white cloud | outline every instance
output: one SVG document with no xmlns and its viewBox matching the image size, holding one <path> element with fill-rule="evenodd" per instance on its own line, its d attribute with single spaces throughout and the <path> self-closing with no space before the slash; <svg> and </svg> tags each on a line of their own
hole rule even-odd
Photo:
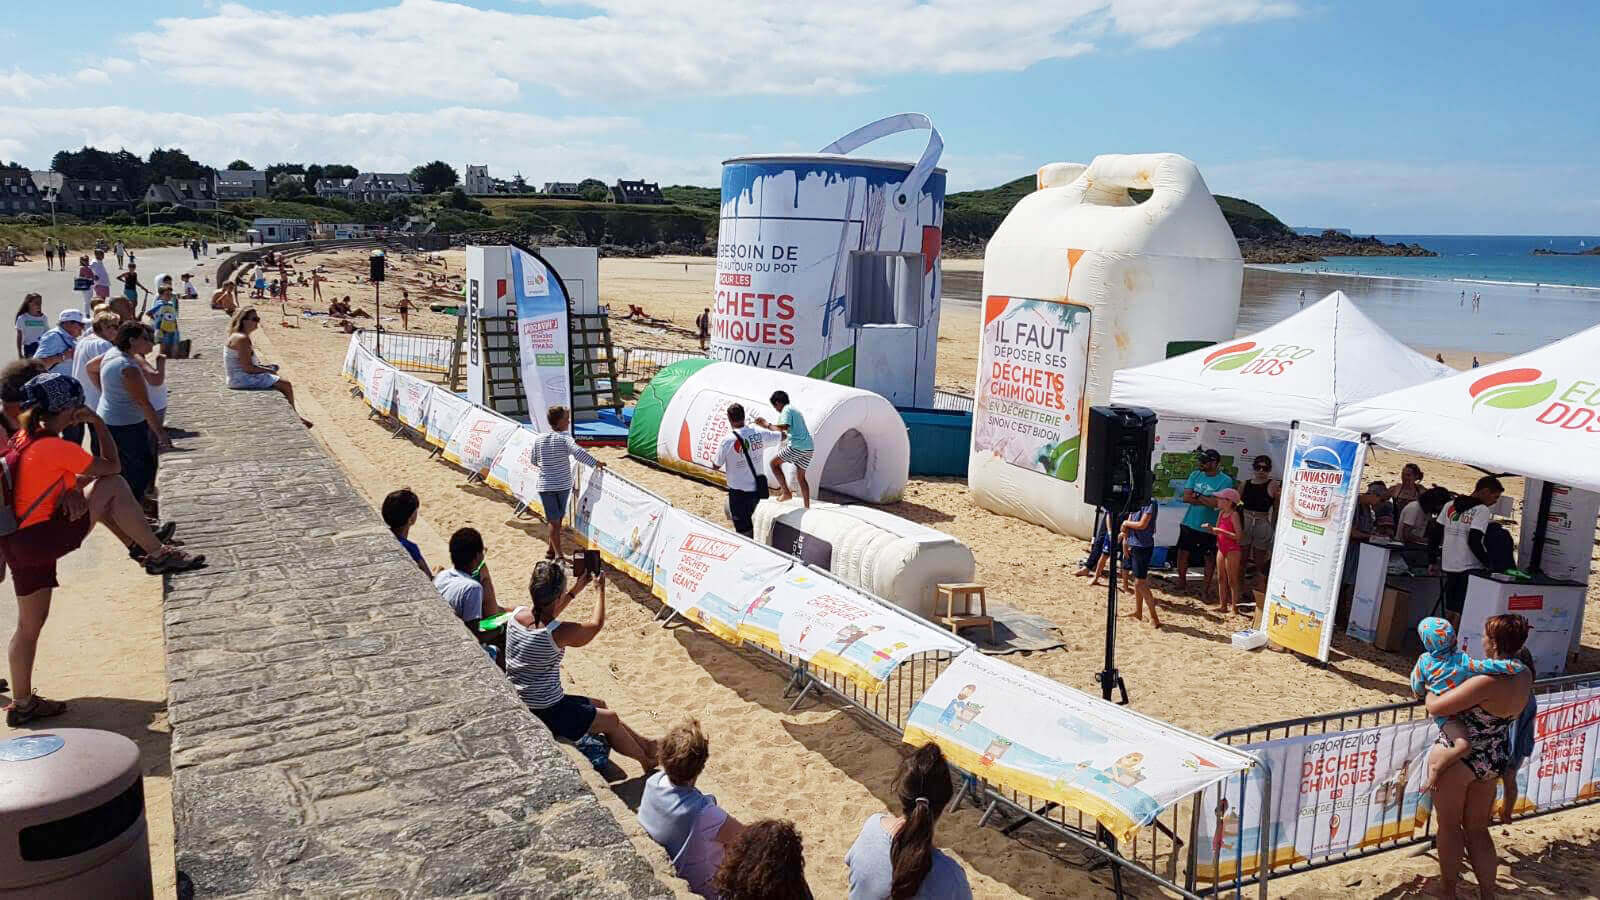
<svg viewBox="0 0 1600 900">
<path fill-rule="evenodd" d="M 135 64 L 128 60 L 123 59 L 119 57 L 108 57 L 100 65 L 106 72 L 114 74 L 126 74 L 132 72 L 135 68 Z"/>
<path fill-rule="evenodd" d="M 25 100 L 32 94 L 48 87 L 48 82 L 23 71 L 18 67 L 14 66 L 9 74 L 0 72 L 0 97 L 9 97 L 19 100 Z"/>
<path fill-rule="evenodd" d="M 667 183 L 717 184 L 717 159 L 657 155 L 652 149 L 666 142 L 640 139 L 634 121 L 618 117 L 549 117 L 458 106 L 418 113 L 312 113 L 265 110 L 208 116 L 140 110 L 117 106 L 77 108 L 25 108 L 0 106 L 0 120 L 8 124 L 3 154 L 43 167 L 57 150 L 88 145 L 114 150 L 120 146 L 144 156 L 155 146 L 180 147 L 200 162 L 220 166 L 237 157 L 261 166 L 279 162 L 339 162 L 377 171 L 404 171 L 431 159 L 443 159 L 460 169 L 465 163 L 488 163 L 495 177 L 508 177 L 518 169 L 530 180 L 577 180 L 583 177 L 645 177 Z"/>
<path fill-rule="evenodd" d="M 98 85 L 111 84 L 111 78 L 104 69 L 90 67 L 79 70 L 74 76 L 74 80 L 82 84 Z"/>
<path fill-rule="evenodd" d="M 1096 49 L 1093 40 L 1113 36 L 1150 46 L 1171 46 L 1208 28 L 1291 15 L 1294 5 L 1273 0 L 886 0 L 870 4 L 849 0 L 707 2 L 688 0 L 588 0 L 581 16 L 484 10 L 441 0 L 401 0 L 395 6 L 358 12 L 297 16 L 228 2 L 212 16 L 162 19 L 134 40 L 141 58 L 178 79 L 214 88 L 243 89 L 320 103 L 346 98 L 425 97 L 463 103 L 506 103 L 530 86 L 574 96 L 657 96 L 861 92 L 882 78 L 918 72 L 961 73 L 1021 70 L 1041 61 L 1081 55 Z"/>
</svg>

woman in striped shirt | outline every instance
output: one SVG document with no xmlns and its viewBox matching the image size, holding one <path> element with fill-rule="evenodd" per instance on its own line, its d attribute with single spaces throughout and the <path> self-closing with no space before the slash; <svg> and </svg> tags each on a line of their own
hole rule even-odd
<svg viewBox="0 0 1600 900">
<path fill-rule="evenodd" d="M 533 441 L 530 450 L 530 461 L 538 470 L 536 486 L 548 525 L 548 559 L 560 559 L 562 555 L 562 541 L 564 522 L 573 487 L 571 459 L 575 457 L 587 465 L 600 469 L 606 467 L 576 443 L 567 431 L 570 421 L 570 412 L 565 406 L 557 405 L 547 409 L 547 422 L 552 430 L 541 434 Z"/>
<path fill-rule="evenodd" d="M 565 692 L 561 680 L 561 664 L 566 648 L 587 646 L 605 626 L 604 578 L 592 579 L 586 572 L 566 591 L 567 573 L 559 562 L 546 560 L 535 564 L 529 586 L 532 607 L 517 606 L 506 626 L 506 674 L 526 706 L 558 737 L 573 742 L 588 734 L 604 735 L 615 750 L 639 762 L 646 772 L 656 767 L 657 742 L 640 736 L 625 724 L 603 701 Z M 598 599 L 595 617 L 587 623 L 562 622 L 557 618 L 593 579 L 598 585 Z"/>
</svg>

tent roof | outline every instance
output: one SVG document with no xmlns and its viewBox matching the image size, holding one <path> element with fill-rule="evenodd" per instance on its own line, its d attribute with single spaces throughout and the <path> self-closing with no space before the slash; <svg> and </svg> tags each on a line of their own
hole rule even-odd
<svg viewBox="0 0 1600 900">
<path fill-rule="evenodd" d="M 1367 317 L 1341 292 L 1335 291 L 1315 304 L 1258 333 L 1140 367 L 1117 371 L 1113 377 L 1111 403 L 1151 408 L 1158 413 L 1284 430 L 1297 420 L 1333 425 L 1343 406 L 1452 374 L 1456 371 L 1411 350 Z"/>
<path fill-rule="evenodd" d="M 1439 380 L 1396 391 L 1350 406 L 1340 413 L 1337 425 L 1368 434 L 1375 443 L 1393 449 L 1547 480 L 1600 492 L 1600 470 L 1593 457 L 1600 434 L 1600 375 L 1594 362 L 1600 358 L 1600 325 L 1531 352 Z"/>
</svg>

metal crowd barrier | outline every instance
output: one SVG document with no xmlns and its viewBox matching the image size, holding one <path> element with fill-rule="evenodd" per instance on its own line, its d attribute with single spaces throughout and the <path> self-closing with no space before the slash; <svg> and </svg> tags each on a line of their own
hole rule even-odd
<svg viewBox="0 0 1600 900">
<path fill-rule="evenodd" d="M 633 378 L 652 375 L 661 368 L 676 362 L 688 359 L 707 358 L 707 353 L 699 351 L 670 348 L 636 347 L 624 347 L 620 346 L 615 348 L 619 356 L 618 365 L 618 377 Z"/>
<path fill-rule="evenodd" d="M 948 391 L 935 389 L 932 406 L 935 410 L 949 410 L 965 412 L 972 412 L 974 408 L 974 398 L 966 395 Z"/>
<path fill-rule="evenodd" d="M 459 352 L 455 345 L 455 335 L 425 333 L 421 332 L 360 329 L 361 340 L 376 356 L 395 369 L 415 374 L 434 376 L 432 380 L 442 383 L 443 378 L 448 375 L 451 359 Z"/>
<path fill-rule="evenodd" d="M 1235 746 L 1293 737 L 1329 735 L 1391 725 L 1400 725 L 1430 719 L 1422 702 L 1416 700 L 1276 721 L 1227 730 L 1214 735 L 1215 740 Z M 1433 817 L 1429 816 L 1424 826 L 1407 834 L 1303 861 L 1263 866 L 1256 872 L 1225 883 L 1224 888 L 1234 889 L 1259 882 L 1264 896 L 1266 882 L 1272 878 L 1300 873 L 1434 841 Z M 1600 687 L 1600 673 L 1585 673 L 1541 679 L 1534 686 L 1535 698 L 1543 698 L 1582 688 Z M 1538 795 L 1528 795 L 1537 804 L 1532 811 L 1514 814 L 1513 821 L 1535 818 L 1600 802 L 1600 794 L 1540 809 Z M 1206 812 L 1195 807 L 1190 827 L 1192 832 L 1198 828 L 1199 816 Z M 1194 889 L 1192 848 L 1186 888 Z M 1297 816 L 1288 840 L 1292 844 L 1300 824 Z M 1395 825 L 1400 825 L 1403 807 L 1401 803 L 1396 811 Z M 1287 789 L 1291 781 L 1285 781 L 1282 789 Z"/>
</svg>

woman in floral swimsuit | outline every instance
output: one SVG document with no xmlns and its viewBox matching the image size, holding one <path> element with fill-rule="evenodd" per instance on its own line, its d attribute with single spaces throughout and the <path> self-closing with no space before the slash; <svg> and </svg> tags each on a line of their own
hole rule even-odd
<svg viewBox="0 0 1600 900">
<path fill-rule="evenodd" d="M 1533 680 L 1531 671 L 1512 676 L 1476 676 L 1444 694 L 1427 696 L 1425 703 L 1430 716 L 1454 716 L 1464 726 L 1471 749 L 1463 759 L 1441 770 L 1436 784 L 1435 808 L 1438 824 L 1437 845 L 1441 876 L 1438 894 L 1448 897 L 1456 896 L 1463 845 L 1469 857 L 1483 897 L 1493 897 L 1498 858 L 1489 829 L 1498 780 L 1511 761 L 1510 728 L 1531 697 Z M 1526 642 L 1530 629 L 1528 621 L 1520 615 L 1492 616 L 1484 625 L 1485 656 L 1500 659 L 1514 658 Z"/>
</svg>

